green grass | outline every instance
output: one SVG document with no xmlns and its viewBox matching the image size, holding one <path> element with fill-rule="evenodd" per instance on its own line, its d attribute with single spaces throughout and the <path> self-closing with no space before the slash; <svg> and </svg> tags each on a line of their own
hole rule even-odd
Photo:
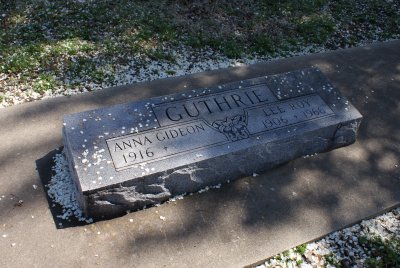
<svg viewBox="0 0 400 268">
<path fill-rule="evenodd" d="M 4 60 L 0 67 L 0 72 L 10 74 L 27 74 L 34 78 L 43 72 L 52 72 L 58 76 L 67 77 L 71 80 L 84 77 L 98 81 L 105 80 L 102 71 L 93 71 L 96 62 L 92 58 L 96 54 L 104 61 L 122 63 L 130 56 L 140 53 L 155 60 L 174 61 L 172 57 L 162 52 L 159 48 L 168 43 L 174 43 L 177 32 L 173 25 L 167 21 L 162 12 L 155 10 L 156 3 L 138 3 L 135 7 L 131 1 L 89 1 L 82 3 L 70 0 L 49 2 L 48 1 L 10 1 L 0 8 L 0 13 L 6 14 L 6 18 L 0 23 L 5 26 L 5 31 L 0 31 L 0 57 Z M 43 91 L 43 79 L 39 78 L 34 87 L 36 91 Z"/>
<path fill-rule="evenodd" d="M 341 263 L 338 261 L 332 253 L 329 254 L 324 256 L 326 263 L 331 265 L 331 266 L 339 268 L 342 267 Z"/>
<path fill-rule="evenodd" d="M 102 82 L 114 80 L 112 66 L 125 65 L 134 57 L 136 62 L 135 68 L 139 69 L 153 60 L 176 64 L 176 59 L 166 48 L 175 48 L 182 44 L 199 50 L 211 48 L 230 58 L 252 57 L 256 54 L 263 56 L 286 56 L 299 51 L 306 47 L 313 49 L 321 48 L 334 49 L 356 45 L 365 40 L 396 38 L 400 37 L 400 3 L 377 0 L 301 0 L 297 1 L 287 0 L 278 1 L 268 0 L 214 0 L 204 4 L 199 1 L 175 0 L 157 0 L 141 1 L 119 0 L 110 1 L 104 0 L 79 2 L 74 0 L 34 1 L 13 0 L 3 1 L 0 7 L 0 25 L 0 72 L 16 78 L 21 83 L 31 87 L 38 92 L 50 90 L 55 86 L 78 86 L 86 81 Z"/>
<path fill-rule="evenodd" d="M 367 259 L 366 263 L 367 267 L 372 267 L 370 268 L 377 267 L 381 268 L 388 267 L 400 267 L 400 239 L 393 238 L 384 242 L 380 237 L 375 237 L 370 239 L 366 238 L 364 243 L 367 248 L 371 250 L 372 256 Z"/>
<path fill-rule="evenodd" d="M 276 51 L 276 47 L 271 37 L 267 35 L 261 34 L 257 34 L 259 35 L 255 36 L 254 41 L 252 48 L 254 52 L 261 54 L 266 54 L 273 53 Z"/>
<path fill-rule="evenodd" d="M 54 76 L 55 75 L 48 74 L 42 73 L 44 74 L 40 74 L 38 78 L 34 81 L 33 85 L 33 89 L 35 92 L 43 94 L 45 91 L 50 90 L 56 87 L 57 86 L 57 82 Z"/>
<path fill-rule="evenodd" d="M 162 51 L 164 50 L 158 49 L 153 49 L 155 50 L 150 50 L 146 52 L 147 56 L 153 60 L 164 61 L 174 63 L 175 61 L 175 59 L 173 55 L 169 53 Z"/>
<path fill-rule="evenodd" d="M 172 70 L 166 70 L 165 73 L 169 75 L 174 75 L 176 72 Z"/>
<path fill-rule="evenodd" d="M 306 253 L 307 244 L 304 244 L 300 245 L 294 248 L 294 252 L 301 254 L 299 255 L 304 255 L 305 251 Z"/>
<path fill-rule="evenodd" d="M 397 236 L 392 236 L 388 239 L 383 240 L 383 239 L 377 236 L 372 237 L 362 236 L 358 238 L 359 244 L 367 255 L 368 256 L 363 267 L 376 268 L 396 267 L 400 267 L 400 240 Z M 303 263 L 303 260 L 297 260 L 289 258 L 291 251 L 304 257 L 307 250 L 307 244 L 302 244 L 290 250 L 285 251 L 272 257 L 277 261 L 291 266 L 294 262 L 299 266 Z M 333 253 L 328 254 L 323 256 L 325 263 L 337 268 L 341 268 L 345 265 L 342 260 Z"/>
<path fill-rule="evenodd" d="M 297 29 L 299 33 L 306 43 L 324 44 L 327 40 L 333 33 L 335 29 L 335 23 L 333 19 L 326 15 L 310 15 L 312 16 L 305 17 L 301 19 L 297 22 Z"/>
<path fill-rule="evenodd" d="M 396 267 L 400 267 L 400 239 L 396 238 L 392 238 L 384 241 L 379 237 L 375 237 L 369 238 L 365 236 L 361 236 L 358 240 L 360 244 L 364 249 L 365 252 L 371 252 L 365 263 L 365 267 L 376 268 Z M 329 254 L 324 256 L 327 263 L 335 267 L 342 267 L 342 265 L 333 254 Z"/>
</svg>

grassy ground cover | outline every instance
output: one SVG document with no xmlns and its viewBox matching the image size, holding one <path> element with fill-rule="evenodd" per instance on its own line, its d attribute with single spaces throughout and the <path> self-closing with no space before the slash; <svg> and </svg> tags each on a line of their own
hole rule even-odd
<svg viewBox="0 0 400 268">
<path fill-rule="evenodd" d="M 349 47 L 371 42 L 391 39 L 400 37 L 400 0 L 394 0 L 331 0 L 304 0 L 294 1 L 252 0 L 248 1 L 230 0 L 165 0 L 161 1 L 97 0 L 36 0 L 32 1 L 13 0 L 0 2 L 0 101 L 5 105 L 40 98 L 45 95 L 74 93 L 118 84 L 119 74 L 129 69 L 132 76 L 147 70 L 156 77 L 161 70 L 168 76 L 174 76 L 179 66 L 177 59 L 183 49 L 191 51 L 188 61 L 202 61 L 200 56 L 203 51 L 214 51 L 205 57 L 222 57 L 239 59 L 250 58 L 266 59 L 287 56 L 304 51 L 312 52 Z M 147 67 L 155 62 L 171 66 L 151 70 Z"/>
</svg>

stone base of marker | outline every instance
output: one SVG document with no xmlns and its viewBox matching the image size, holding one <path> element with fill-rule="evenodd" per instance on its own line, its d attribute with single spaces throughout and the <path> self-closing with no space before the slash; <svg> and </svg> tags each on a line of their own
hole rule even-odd
<svg viewBox="0 0 400 268">
<path fill-rule="evenodd" d="M 301 156 L 327 151 L 354 143 L 362 116 L 328 81 L 318 69 L 311 68 L 298 71 L 241 81 L 209 88 L 202 88 L 181 93 L 69 115 L 64 118 L 64 143 L 81 204 L 87 215 L 98 218 L 114 216 L 164 202 L 173 196 L 197 191 L 205 187 L 261 172 Z"/>
</svg>

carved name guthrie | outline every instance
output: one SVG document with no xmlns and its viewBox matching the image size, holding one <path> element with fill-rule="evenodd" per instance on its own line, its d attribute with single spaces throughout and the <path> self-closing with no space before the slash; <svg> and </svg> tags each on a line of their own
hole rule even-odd
<svg viewBox="0 0 400 268">
<path fill-rule="evenodd" d="M 208 98 L 203 98 L 192 101 L 187 101 L 178 103 L 165 108 L 165 114 L 168 119 L 175 122 L 188 119 L 194 119 L 206 115 L 227 111 L 244 107 L 248 107 L 270 101 L 270 100 L 266 94 L 265 90 L 259 89 L 252 89 L 252 90 L 236 92 L 231 94 L 227 93 L 216 96 L 211 96 Z"/>
</svg>

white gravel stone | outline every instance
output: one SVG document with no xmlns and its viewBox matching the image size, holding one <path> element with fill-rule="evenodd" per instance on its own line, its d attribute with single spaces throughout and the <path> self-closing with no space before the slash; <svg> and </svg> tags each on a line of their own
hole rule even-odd
<svg viewBox="0 0 400 268">
<path fill-rule="evenodd" d="M 72 180 L 69 169 L 67 160 L 63 152 L 55 155 L 54 160 L 55 164 L 52 169 L 55 173 L 52 177 L 48 185 L 48 194 L 53 201 L 61 206 L 63 214 L 56 217 L 64 220 L 68 220 L 72 218 L 89 223 L 94 221 L 90 218 L 86 218 L 83 214 L 83 212 L 77 200 L 75 186 Z"/>
<path fill-rule="evenodd" d="M 371 239 L 378 237 L 384 241 L 388 241 L 392 239 L 400 240 L 400 207 L 396 209 L 372 219 L 362 221 L 361 223 L 353 226 L 330 234 L 318 241 L 307 244 L 306 250 L 302 256 L 302 261 L 301 265 L 297 263 L 295 267 L 335 267 L 326 261 L 326 256 L 333 256 L 335 260 L 339 263 L 344 260 L 348 260 L 354 267 L 358 268 L 365 267 L 366 260 L 371 257 L 371 251 L 366 247 L 360 244 L 360 237 Z M 289 267 L 287 261 L 280 254 L 271 258 L 257 268 L 272 267 Z M 376 259 L 380 259 L 379 255 Z"/>
</svg>

